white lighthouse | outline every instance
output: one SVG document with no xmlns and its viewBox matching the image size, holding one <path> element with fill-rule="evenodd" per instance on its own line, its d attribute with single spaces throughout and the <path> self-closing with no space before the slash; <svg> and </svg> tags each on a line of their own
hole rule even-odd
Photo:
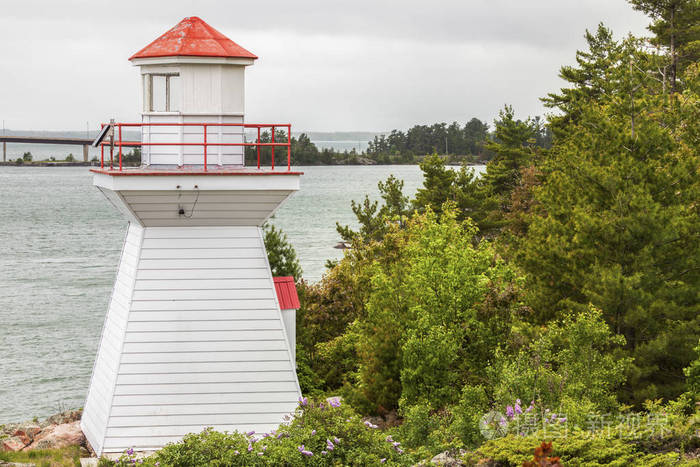
<svg viewBox="0 0 700 467">
<path fill-rule="evenodd" d="M 245 167 L 244 155 L 245 143 L 244 132 L 290 130 L 289 124 L 263 125 L 244 123 L 244 70 L 257 58 L 195 16 L 184 20 L 129 59 L 141 69 L 143 100 L 142 123 L 115 123 L 113 127 L 115 159 L 129 143 L 125 134 L 141 128 L 142 165 L 137 168 L 123 168 L 120 160 L 94 170 L 94 183 L 129 222 L 80 427 L 98 455 L 121 452 L 127 448 L 149 451 L 209 426 L 219 430 L 267 432 L 281 423 L 285 415 L 293 411 L 301 394 L 295 370 L 291 324 L 285 326 L 261 234 L 261 225 L 299 186 L 300 174 L 289 167 L 289 142 L 258 144 L 277 149 L 277 156 L 288 156 L 284 168 Z"/>
</svg>

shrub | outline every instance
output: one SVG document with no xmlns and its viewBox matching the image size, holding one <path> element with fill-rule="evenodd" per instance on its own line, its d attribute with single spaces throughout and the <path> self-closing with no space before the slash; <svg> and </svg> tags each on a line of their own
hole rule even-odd
<svg viewBox="0 0 700 467">
<path fill-rule="evenodd" d="M 639 465 L 659 467 L 669 465 L 697 465 L 697 461 L 692 458 L 700 446 L 700 440 L 696 432 L 698 426 L 697 415 L 687 416 L 673 412 L 675 402 L 662 406 L 659 401 L 648 401 L 646 405 L 647 412 L 624 414 L 616 416 L 591 414 L 588 431 L 565 424 L 541 429 L 523 436 L 513 433 L 488 441 L 465 456 L 466 465 L 475 465 L 485 458 L 504 466 L 519 466 L 531 459 L 533 447 L 544 441 L 552 441 L 554 451 L 565 466 L 618 466 Z"/>
<path fill-rule="evenodd" d="M 220 433 L 208 428 L 201 433 L 186 435 L 182 441 L 168 445 L 143 461 L 144 466 L 159 466 L 198 467 L 203 465 L 214 466 L 321 466 L 344 465 L 410 465 L 414 460 L 402 450 L 401 443 L 386 435 L 369 422 L 363 422 L 358 414 L 345 404 L 309 401 L 303 398 L 294 416 L 289 421 L 270 433 Z M 133 465 L 134 451 L 127 451 L 115 465 L 121 466 Z"/>
<path fill-rule="evenodd" d="M 481 385 L 475 386 L 468 385 L 463 388 L 461 397 L 459 403 L 454 410 L 454 421 L 452 428 L 455 433 L 465 445 L 470 446 L 474 445 L 483 439 L 480 424 L 484 414 L 488 411 L 489 401 L 485 388 Z"/>
<path fill-rule="evenodd" d="M 399 405 L 409 407 L 426 401 L 434 411 L 459 401 L 461 387 L 465 384 L 482 380 L 485 375 L 484 364 L 492 358 L 496 343 L 507 339 L 512 317 L 511 306 L 484 306 L 491 291 L 505 291 L 516 279 L 514 272 L 495 257 L 492 247 L 485 241 L 475 246 L 476 229 L 470 221 L 459 222 L 453 205 L 446 202 L 439 217 L 428 208 L 426 214 L 414 215 L 404 227 L 392 225 L 382 241 L 386 245 L 393 245 L 394 262 L 375 262 L 365 316 L 356 323 L 359 389 L 367 399 L 374 403 L 374 410 L 391 409 Z"/>
<path fill-rule="evenodd" d="M 700 341 L 697 347 L 695 347 L 695 351 L 697 355 L 697 357 L 684 371 L 687 381 L 688 391 L 697 398 L 700 397 Z"/>
<path fill-rule="evenodd" d="M 515 399 L 540 401 L 542 406 L 566 413 L 571 423 L 583 423 L 586 413 L 615 411 L 618 405 L 614 391 L 625 381 L 625 374 L 630 362 L 630 358 L 617 358 L 615 350 L 624 343 L 624 337 L 613 334 L 603 319 L 600 311 L 591 307 L 585 312 L 570 316 L 551 326 L 534 342 L 520 350 L 514 357 L 501 352 L 492 370 L 492 379 L 496 381 L 495 400 L 502 405 L 512 404 Z"/>
</svg>

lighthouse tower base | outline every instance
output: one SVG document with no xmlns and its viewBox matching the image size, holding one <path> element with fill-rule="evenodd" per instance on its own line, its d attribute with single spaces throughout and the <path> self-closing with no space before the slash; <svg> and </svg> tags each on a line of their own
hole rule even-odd
<svg viewBox="0 0 700 467">
<path fill-rule="evenodd" d="M 210 426 L 219 431 L 268 432 L 278 426 L 295 409 L 300 393 L 291 346 L 286 333 L 259 225 L 195 225 L 204 222 L 211 224 L 231 223 L 227 216 L 241 217 L 229 211 L 242 209 L 243 203 L 221 203 L 224 196 L 236 196 L 235 190 L 207 190 L 207 180 L 190 180 L 188 186 L 196 185 L 203 190 L 198 196 L 190 191 L 179 197 L 170 190 L 143 191 L 119 189 L 114 183 L 138 183 L 124 176 L 121 181 L 105 180 L 96 176 L 96 182 L 110 200 L 131 217 L 101 339 L 81 424 L 86 437 L 97 454 L 118 453 L 130 448 L 149 452 Z M 256 195 L 244 190 L 238 198 L 252 200 L 259 210 L 265 204 L 269 216 L 279 203 L 271 201 L 273 195 L 284 199 L 292 190 L 258 191 Z M 185 179 L 178 177 L 156 177 L 174 185 L 185 186 Z M 211 177 L 211 183 L 220 184 L 225 177 Z M 179 214 L 180 205 L 186 214 Z"/>
</svg>

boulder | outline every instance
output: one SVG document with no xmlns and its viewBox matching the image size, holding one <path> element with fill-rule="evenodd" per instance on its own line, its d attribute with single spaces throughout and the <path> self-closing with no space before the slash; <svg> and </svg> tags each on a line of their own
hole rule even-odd
<svg viewBox="0 0 700 467">
<path fill-rule="evenodd" d="M 25 448 L 25 450 L 46 449 L 53 449 L 76 445 L 85 445 L 85 437 L 81 429 L 79 420 L 71 422 L 47 427 L 36 436 L 33 443 Z"/>
<path fill-rule="evenodd" d="M 59 425 L 81 420 L 82 410 L 78 409 L 76 410 L 68 410 L 48 417 L 46 421 L 47 425 Z"/>
<path fill-rule="evenodd" d="M 0 446 L 3 451 L 19 451 L 23 449 L 26 445 L 19 437 L 13 437 L 5 438 L 0 441 Z"/>
<path fill-rule="evenodd" d="M 456 467 L 465 465 L 459 457 L 465 453 L 461 449 L 459 453 L 449 451 L 445 451 L 433 457 L 430 462 L 432 464 L 448 467 Z"/>
<path fill-rule="evenodd" d="M 36 436 L 43 430 L 39 425 L 33 424 L 20 424 L 14 431 L 11 436 L 20 438 L 22 442 L 26 445 L 31 444 Z"/>
</svg>

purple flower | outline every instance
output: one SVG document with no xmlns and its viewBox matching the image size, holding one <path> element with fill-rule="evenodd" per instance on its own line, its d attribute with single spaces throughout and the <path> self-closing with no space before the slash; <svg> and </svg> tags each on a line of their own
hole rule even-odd
<svg viewBox="0 0 700 467">
<path fill-rule="evenodd" d="M 519 405 L 521 404 L 521 400 L 520 399 L 516 399 L 516 404 Z"/>
<path fill-rule="evenodd" d="M 521 406 L 520 407 L 519 403 L 516 403 L 514 407 L 514 410 L 516 414 L 522 414 L 523 412 Z"/>
<path fill-rule="evenodd" d="M 239 451 L 237 450 L 235 450 L 234 453 L 234 455 L 239 455 Z"/>
<path fill-rule="evenodd" d="M 396 447 L 400 446 L 401 443 L 400 442 L 396 442 L 396 441 L 392 443 L 394 447 Z"/>
<path fill-rule="evenodd" d="M 508 405 L 506 408 L 506 414 L 509 418 L 513 418 L 514 416 L 514 411 L 512 406 Z"/>
<path fill-rule="evenodd" d="M 403 452 L 403 449 L 399 448 L 396 448 L 396 450 L 399 454 L 403 454 L 404 450 Z"/>
<path fill-rule="evenodd" d="M 302 406 L 307 406 L 308 404 L 308 398 L 306 397 L 299 397 L 299 404 Z"/>
<path fill-rule="evenodd" d="M 564 423 L 568 420 L 567 419 L 566 417 L 560 417 L 562 418 L 558 418 L 559 423 Z"/>
<path fill-rule="evenodd" d="M 311 433 L 312 436 L 316 434 L 316 430 L 314 428 Z"/>
<path fill-rule="evenodd" d="M 328 452 L 324 450 L 322 451 L 321 452 L 322 455 L 326 455 L 327 453 Z"/>
<path fill-rule="evenodd" d="M 507 424 L 506 419 L 502 417 L 501 418 L 499 422 L 500 426 L 505 427 Z"/>
<path fill-rule="evenodd" d="M 386 458 L 382 458 L 381 460 L 380 458 L 380 463 L 384 463 L 386 462 Z"/>
<path fill-rule="evenodd" d="M 386 442 L 392 442 L 394 441 L 391 435 L 388 435 L 386 438 Z"/>
<path fill-rule="evenodd" d="M 336 437 L 334 437 L 333 440 L 335 444 L 339 444 L 340 443 L 340 439 Z"/>
<path fill-rule="evenodd" d="M 364 422 L 364 425 L 368 427 L 369 428 L 375 429 L 379 427 L 378 426 L 374 424 L 373 424 L 368 420 Z"/>
<path fill-rule="evenodd" d="M 280 433 L 277 435 L 277 439 L 281 439 L 282 436 L 283 438 L 284 433 L 280 432 L 282 433 Z"/>
<path fill-rule="evenodd" d="M 126 454 L 130 456 L 134 454 L 134 452 L 133 448 L 129 448 L 128 450 L 127 448 Z"/>
<path fill-rule="evenodd" d="M 313 456 L 313 453 L 310 451 L 306 450 L 302 450 L 301 453 L 303 455 L 308 456 L 310 456 L 308 457 Z"/>
<path fill-rule="evenodd" d="M 248 452 L 251 452 L 253 449 L 252 445 L 250 443 L 248 446 Z"/>
<path fill-rule="evenodd" d="M 341 405 L 340 399 L 336 397 L 333 397 L 328 399 L 329 404 L 333 407 L 340 407 Z"/>
<path fill-rule="evenodd" d="M 328 439 L 326 440 L 327 444 L 327 449 L 330 451 L 332 451 L 334 448 L 335 447 L 333 443 Z"/>
<path fill-rule="evenodd" d="M 252 430 L 248 432 L 247 431 L 246 436 L 248 436 L 249 437 L 253 435 L 254 433 L 255 435 L 255 430 Z"/>
</svg>

